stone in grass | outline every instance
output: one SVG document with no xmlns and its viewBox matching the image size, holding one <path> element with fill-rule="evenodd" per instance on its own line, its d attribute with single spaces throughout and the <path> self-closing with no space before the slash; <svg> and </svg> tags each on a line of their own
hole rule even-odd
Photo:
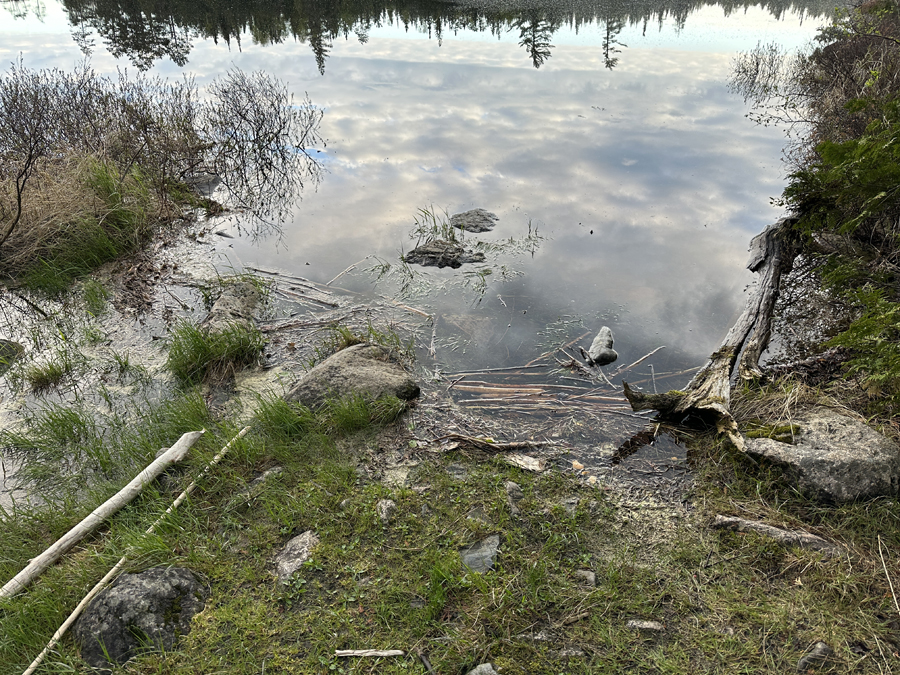
<svg viewBox="0 0 900 675">
<path fill-rule="evenodd" d="M 832 649 L 826 642 L 818 641 L 799 661 L 797 667 L 797 671 L 804 672 L 812 668 L 817 668 L 825 665 L 827 660 L 833 653 Z"/>
<path fill-rule="evenodd" d="M 312 549 L 319 543 L 319 539 L 313 531 L 308 530 L 288 541 L 284 548 L 275 558 L 276 572 L 281 583 L 287 583 L 289 579 L 311 556 Z"/>
<path fill-rule="evenodd" d="M 332 355 L 309 371 L 285 397 L 289 401 L 296 401 L 312 409 L 321 408 L 328 399 L 338 399 L 354 396 L 363 396 L 371 400 L 386 396 L 393 396 L 402 400 L 410 400 L 419 396 L 420 388 L 401 365 L 392 351 L 380 345 L 360 344 L 344 349 Z"/>
<path fill-rule="evenodd" d="M 482 663 L 477 666 L 473 669 L 468 672 L 467 675 L 499 675 L 491 663 Z"/>
<path fill-rule="evenodd" d="M 496 222 L 500 219 L 496 215 L 481 208 L 470 210 L 452 215 L 450 219 L 451 226 L 473 233 L 479 233 L 492 230 Z"/>
<path fill-rule="evenodd" d="M 204 608 L 208 590 L 188 569 L 156 567 L 137 574 L 123 574 L 114 583 L 95 598 L 75 624 L 74 637 L 79 646 L 82 659 L 94 668 L 107 674 L 115 664 L 123 664 L 142 651 L 156 651 L 171 650 L 179 636 L 189 634 L 192 617 Z"/>
<path fill-rule="evenodd" d="M 393 500 L 387 499 L 381 499 L 376 504 L 376 513 L 384 525 L 388 525 L 391 521 L 396 513 L 397 509 L 397 505 Z"/>
<path fill-rule="evenodd" d="M 786 443 L 767 438 L 747 438 L 746 448 L 748 455 L 766 459 L 785 468 L 786 478 L 802 492 L 810 496 L 838 503 L 884 496 L 896 496 L 900 491 L 900 446 L 860 421 L 824 408 L 818 408 L 796 416 L 793 423 L 799 430 L 794 434 L 794 443 Z"/>
<path fill-rule="evenodd" d="M 474 572 L 484 573 L 492 569 L 500 542 L 500 538 L 498 534 L 493 534 L 475 543 L 460 549 L 461 562 Z"/>
<path fill-rule="evenodd" d="M 637 620 L 629 620 L 626 624 L 626 628 L 637 631 L 655 633 L 663 632 L 665 628 L 663 624 L 657 621 Z"/>
<path fill-rule="evenodd" d="M 594 572 L 590 570 L 576 570 L 573 575 L 582 585 L 594 587 L 596 584 L 596 576 Z"/>
<path fill-rule="evenodd" d="M 521 511 L 518 505 L 524 497 L 524 494 L 520 486 L 516 483 L 512 481 L 507 481 L 505 484 L 505 489 L 507 496 L 507 500 L 512 515 L 519 515 Z"/>
</svg>

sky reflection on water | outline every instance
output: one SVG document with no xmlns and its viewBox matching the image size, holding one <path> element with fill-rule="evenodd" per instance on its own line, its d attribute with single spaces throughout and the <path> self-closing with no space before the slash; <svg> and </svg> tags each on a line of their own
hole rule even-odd
<svg viewBox="0 0 900 675">
<path fill-rule="evenodd" d="M 768 202 L 782 190 L 781 131 L 757 127 L 744 118 L 745 105 L 725 88 L 734 52 L 770 38 L 793 48 L 812 38 L 817 21 L 787 12 L 780 21 L 753 7 L 724 16 L 722 8 L 710 5 L 690 14 L 683 27 L 671 23 L 626 26 L 618 37 L 624 46 L 613 71 L 605 67 L 601 26 L 563 27 L 552 36 L 553 55 L 536 70 L 514 36 L 460 31 L 445 33 L 441 42 L 395 25 L 370 29 L 366 45 L 353 38 L 334 40 L 324 72 L 307 45 L 292 39 L 276 44 L 255 44 L 246 34 L 239 45 L 196 38 L 185 69 L 164 58 L 151 71 L 174 78 L 190 72 L 201 86 L 231 66 L 273 72 L 326 111 L 321 134 L 329 141 L 320 156 L 328 171 L 317 191 L 305 193 L 279 241 L 238 238 L 229 252 L 235 263 L 274 266 L 325 282 L 352 263 L 373 255 L 392 262 L 413 245 L 407 236 L 418 208 L 451 213 L 481 206 L 501 216 L 497 230 L 481 237 L 491 240 L 525 236 L 530 222 L 545 239 L 533 256 L 500 256 L 499 261 L 522 274 L 502 284 L 494 273 L 484 296 L 460 287 L 419 301 L 445 317 L 468 312 L 493 320 L 497 327 L 465 356 L 476 366 L 526 362 L 540 350 L 540 331 L 557 320 L 580 316 L 586 328 L 571 327 L 570 337 L 609 324 L 623 363 L 666 344 L 656 370 L 698 365 L 717 345 L 743 304 L 743 290 L 752 278 L 744 269 L 749 239 L 780 214 Z M 70 68 L 81 56 L 60 5 L 48 2 L 45 21 L 5 21 L 0 56 L 8 61 L 23 53 L 27 66 Z M 91 62 L 102 73 L 121 65 L 99 46 Z M 436 283 L 464 275 L 464 269 L 425 272 Z M 358 289 L 371 289 L 371 277 L 361 274 L 341 281 Z"/>
</svg>

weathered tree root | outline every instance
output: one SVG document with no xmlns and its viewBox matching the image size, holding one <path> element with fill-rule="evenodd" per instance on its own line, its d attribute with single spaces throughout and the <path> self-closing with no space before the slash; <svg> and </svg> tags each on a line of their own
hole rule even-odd
<svg viewBox="0 0 900 675">
<path fill-rule="evenodd" d="M 751 241 L 750 256 L 747 268 L 761 274 L 755 290 L 749 298 L 743 313 L 704 367 L 697 373 L 684 391 L 672 391 L 662 394 L 646 394 L 634 391 L 623 381 L 624 393 L 635 411 L 652 409 L 660 412 L 663 417 L 695 417 L 716 423 L 720 433 L 726 434 L 739 449 L 743 449 L 743 442 L 729 410 L 732 378 L 739 357 L 738 374 L 741 380 L 754 380 L 763 376 L 758 364 L 761 355 L 769 344 L 773 314 L 782 276 L 791 270 L 797 250 L 791 239 L 791 228 L 796 222 L 796 218 L 786 217 L 769 226 Z"/>
</svg>

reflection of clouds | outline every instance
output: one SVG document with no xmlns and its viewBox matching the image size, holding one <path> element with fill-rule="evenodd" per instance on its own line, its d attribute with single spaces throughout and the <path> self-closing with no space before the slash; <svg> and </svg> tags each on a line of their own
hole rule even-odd
<svg viewBox="0 0 900 675">
<path fill-rule="evenodd" d="M 262 47 L 246 42 L 240 51 L 206 42 L 197 44 L 188 64 L 201 86 L 234 64 L 248 71 L 261 68 L 289 79 L 293 90 L 326 110 L 321 133 L 328 139 L 326 177 L 316 192 L 305 194 L 290 223 L 285 223 L 285 249 L 255 248 L 240 239 L 234 242 L 236 254 L 247 263 L 255 259 L 324 281 L 371 253 L 394 261 L 400 248 L 411 249 L 407 234 L 418 208 L 433 205 L 437 211 L 485 207 L 502 217 L 490 239 L 524 235 L 530 220 L 549 238 L 534 256 L 511 263 L 527 274 L 497 289 L 529 314 L 509 313 L 509 336 L 527 342 L 541 323 L 575 311 L 591 320 L 609 311 L 620 316 L 612 325 L 623 362 L 661 343 L 696 360 L 704 358 L 723 335 L 743 301 L 742 289 L 751 277 L 743 271 L 749 239 L 776 216 L 767 199 L 780 193 L 780 131 L 756 127 L 743 118 L 743 105 L 724 91 L 731 55 L 641 48 L 634 43 L 616 71 L 605 70 L 599 46 L 560 46 L 538 72 L 514 43 L 372 39 L 367 45 L 336 39 L 325 76 L 321 78 L 306 44 L 292 43 Z M 36 46 L 24 47 L 29 65 L 70 65 L 79 55 L 69 44 L 46 56 Z M 481 309 L 506 318 L 506 310 L 489 293 Z M 110 58 L 98 55 L 92 63 L 100 70 L 114 70 Z M 172 78 L 180 71 L 168 62 L 155 70 Z M 467 306 L 468 299 L 447 297 L 434 302 Z M 441 279 L 460 272 L 428 272 Z"/>
<path fill-rule="evenodd" d="M 780 150 L 780 136 L 744 121 L 742 105 L 724 91 L 730 56 L 634 50 L 620 71 L 603 71 L 600 53 L 590 48 L 559 49 L 541 72 L 516 66 L 519 57 L 509 45 L 466 44 L 466 50 L 443 50 L 436 57 L 430 43 L 398 41 L 387 44 L 336 48 L 325 78 L 309 88 L 311 98 L 330 107 L 324 123 L 334 161 L 318 194 L 307 195 L 286 238 L 289 251 L 278 264 L 288 267 L 310 261 L 309 274 L 324 280 L 372 252 L 393 260 L 400 247 L 411 248 L 406 233 L 417 208 L 429 205 L 452 212 L 479 206 L 498 212 L 502 219 L 492 238 L 522 235 L 530 219 L 549 237 L 534 258 L 514 262 L 527 276 L 499 289 L 529 297 L 529 319 L 575 311 L 590 316 L 625 305 L 617 330 L 624 358 L 655 341 L 700 360 L 710 352 L 733 319 L 749 276 L 743 270 L 749 238 L 775 216 L 766 201 L 782 187 L 773 169 Z M 375 81 L 378 89 L 357 86 Z"/>
</svg>

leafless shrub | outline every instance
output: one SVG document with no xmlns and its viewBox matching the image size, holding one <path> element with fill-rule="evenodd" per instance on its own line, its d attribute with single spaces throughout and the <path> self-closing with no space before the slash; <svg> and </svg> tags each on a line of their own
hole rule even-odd
<svg viewBox="0 0 900 675">
<path fill-rule="evenodd" d="M 281 215 L 281 211 L 289 205 L 291 195 L 297 195 L 307 181 L 318 181 L 320 167 L 309 155 L 307 149 L 319 142 L 318 127 L 322 114 L 306 97 L 298 106 L 284 84 L 261 72 L 248 73 L 238 70 L 232 70 L 208 87 L 209 98 L 203 110 L 203 137 L 208 140 L 207 169 L 220 177 L 232 200 L 258 216 Z"/>
<path fill-rule="evenodd" d="M 211 85 L 204 99 L 191 79 L 173 83 L 141 74 L 132 77 L 121 71 L 116 79 L 98 75 L 85 62 L 72 72 L 27 69 L 20 58 L 0 79 L 0 246 L 4 245 L 23 221 L 28 185 L 41 171 L 46 178 L 64 160 L 90 156 L 115 168 L 115 174 L 123 178 L 137 174 L 157 191 L 161 205 L 173 189 L 190 181 L 192 176 L 213 174 L 220 177 L 233 203 L 256 214 L 287 208 L 307 181 L 318 179 L 318 168 L 305 149 L 319 141 L 317 131 L 322 113 L 307 100 L 295 106 L 285 85 L 262 73 L 247 74 L 235 69 Z M 43 222 L 39 213 L 28 219 L 29 223 Z"/>
<path fill-rule="evenodd" d="M 896 12 L 882 3 L 871 2 L 856 10 L 840 15 L 833 23 L 819 31 L 816 42 L 805 51 L 790 53 L 773 44 L 762 44 L 736 58 L 729 84 L 731 90 L 742 95 L 751 107 L 750 117 L 763 125 L 782 125 L 791 140 L 786 156 L 795 169 L 805 166 L 814 157 L 816 145 L 825 140 L 840 142 L 860 136 L 877 112 L 863 105 L 848 106 L 852 101 L 885 100 L 900 94 L 900 26 Z"/>
</svg>

